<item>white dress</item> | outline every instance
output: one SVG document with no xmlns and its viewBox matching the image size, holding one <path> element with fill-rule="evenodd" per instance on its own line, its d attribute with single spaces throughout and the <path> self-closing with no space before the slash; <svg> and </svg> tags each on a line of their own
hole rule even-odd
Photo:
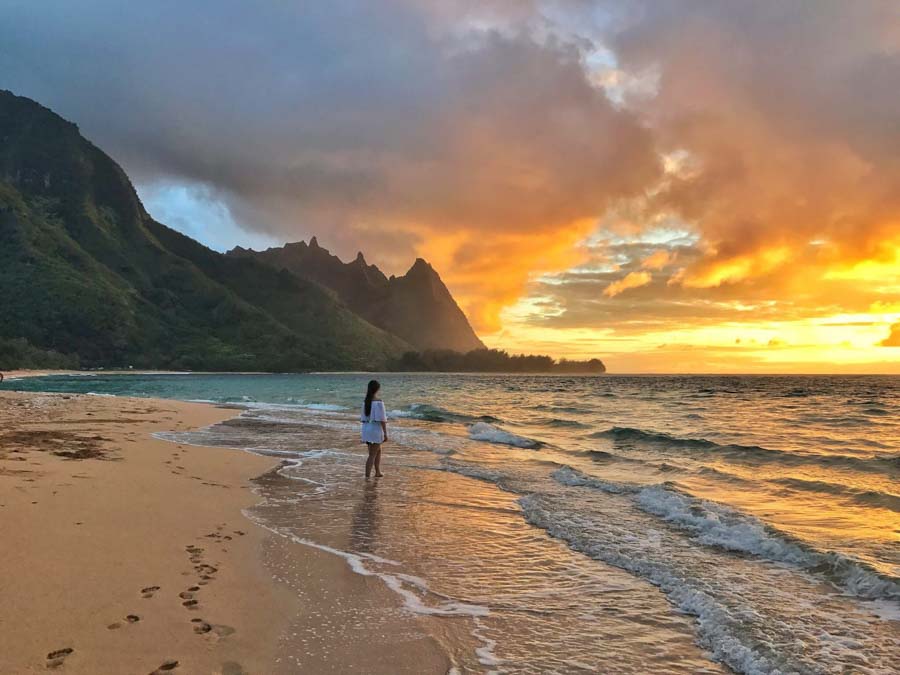
<svg viewBox="0 0 900 675">
<path fill-rule="evenodd" d="M 362 424 L 361 435 L 362 442 L 367 443 L 380 443 L 384 442 L 384 433 L 380 422 L 387 422 L 385 409 L 383 401 L 377 399 L 372 401 L 371 406 L 371 415 L 365 416 L 365 404 L 363 404 L 360 420 Z"/>
</svg>

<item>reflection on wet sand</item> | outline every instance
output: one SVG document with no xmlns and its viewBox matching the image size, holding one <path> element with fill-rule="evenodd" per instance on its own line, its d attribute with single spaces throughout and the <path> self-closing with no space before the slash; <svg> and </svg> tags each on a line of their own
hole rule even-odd
<svg viewBox="0 0 900 675">
<path fill-rule="evenodd" d="M 350 531 L 350 548 L 353 552 L 374 554 L 376 540 L 379 523 L 379 515 L 377 502 L 378 492 L 378 479 L 367 481 L 353 512 Z"/>
</svg>

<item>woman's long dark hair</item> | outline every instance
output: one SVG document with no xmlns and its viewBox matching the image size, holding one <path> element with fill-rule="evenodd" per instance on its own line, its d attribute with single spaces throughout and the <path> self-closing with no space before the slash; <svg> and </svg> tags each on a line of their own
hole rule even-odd
<svg viewBox="0 0 900 675">
<path fill-rule="evenodd" d="M 367 416 L 371 415 L 371 411 L 372 401 L 375 395 L 380 390 L 380 383 L 376 380 L 371 380 L 368 384 L 364 407 L 365 415 Z"/>
</svg>

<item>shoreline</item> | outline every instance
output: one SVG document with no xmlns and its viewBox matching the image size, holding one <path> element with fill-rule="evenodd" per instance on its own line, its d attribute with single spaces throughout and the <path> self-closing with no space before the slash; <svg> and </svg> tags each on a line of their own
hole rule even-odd
<svg viewBox="0 0 900 675">
<path fill-rule="evenodd" d="M 153 436 L 156 432 L 194 430 L 236 417 L 241 411 L 208 404 L 161 399 L 2 391 L 0 402 L 0 577 L 16 581 L 0 587 L 0 672 L 23 674 L 57 670 L 69 673 L 212 673 L 224 675 L 279 674 L 357 670 L 374 673 L 448 673 L 450 664 L 439 643 L 430 641 L 371 649 L 378 636 L 362 630 L 358 645 L 328 634 L 322 628 L 340 626 L 348 612 L 371 607 L 397 608 L 403 603 L 378 580 L 361 575 L 335 555 L 286 539 L 253 519 L 249 512 L 261 502 L 257 484 L 281 466 L 280 460 L 246 451 L 181 443 Z M 297 635 L 316 635 L 320 643 L 299 662 Z M 405 618 L 402 625 L 416 624 L 417 618 Z"/>
<path fill-rule="evenodd" d="M 384 480 L 364 481 L 357 419 L 349 406 L 359 380 L 283 378 L 200 378 L 193 385 L 171 378 L 137 377 L 131 386 L 62 377 L 59 381 L 35 380 L 20 387 L 255 402 L 219 405 L 67 394 L 10 394 L 7 415 L 0 404 L 0 452 L 24 440 L 6 438 L 4 424 L 50 435 L 31 438 L 36 455 L 0 461 L 22 493 L 48 478 L 52 465 L 22 472 L 41 452 L 66 458 L 60 467 L 113 465 L 121 473 L 131 456 L 92 457 L 115 434 L 132 438 L 161 428 L 158 462 L 139 471 L 139 479 L 155 476 L 170 490 L 151 506 L 174 518 L 158 501 L 181 500 L 181 519 L 197 523 L 190 502 L 202 493 L 227 499 L 229 482 L 207 474 L 200 452 L 216 465 L 231 457 L 263 462 L 259 471 L 242 471 L 232 484 L 254 494 L 234 510 L 265 529 L 251 571 L 294 606 L 271 618 L 263 637 L 241 653 L 233 642 L 251 635 L 253 617 L 224 623 L 222 616 L 197 617 L 237 632 L 211 636 L 207 649 L 233 648 L 233 661 L 203 664 L 209 673 L 437 673 L 482 672 L 493 668 L 568 672 L 569 666 L 600 670 L 615 662 L 621 672 L 715 672 L 802 668 L 829 663 L 851 668 L 863 657 L 874 669 L 890 663 L 894 615 L 886 607 L 897 592 L 890 568 L 891 479 L 896 469 L 884 451 L 896 447 L 894 383 L 879 391 L 849 377 L 836 381 L 827 396 L 787 383 L 729 383 L 716 399 L 702 382 L 649 392 L 641 382 L 624 383 L 616 395 L 592 384 L 563 395 L 552 389 L 523 402 L 520 416 L 507 413 L 522 394 L 505 382 L 489 382 L 476 392 L 433 378 L 403 393 Z M 69 588 L 26 564 L 6 565 L 11 552 L 0 550 L 0 575 L 53 580 L 57 587 L 38 596 L 41 620 L 55 626 L 59 613 L 95 618 L 61 597 Z M 70 528 L 20 527 L 52 541 L 44 550 L 28 541 L 36 568 L 59 548 L 79 574 L 107 573 L 108 561 L 84 561 L 64 538 L 73 535 Z M 228 514 L 183 548 L 194 567 L 226 568 L 234 562 L 226 559 Z M 807 435 L 792 435 L 800 418 L 839 419 L 853 415 L 851 429 L 811 454 Z M 540 454 L 466 429 L 476 419 L 489 419 L 547 442 Z M 226 589 L 230 605 L 259 600 L 253 576 L 237 570 L 235 589 Z M 176 406 L 230 419 L 210 427 L 188 426 Z M 0 528 L 59 498 L 45 489 L 40 507 L 23 501 L 16 519 L 7 519 L 0 491 Z M 118 509 L 118 501 L 88 488 L 75 504 Z M 735 412 L 771 421 L 772 428 L 733 430 Z M 117 529 L 97 527 L 103 549 L 117 555 Z M 417 410 L 417 400 L 438 400 L 452 419 Z M 146 518 L 136 526 L 161 539 L 173 528 Z M 852 455 L 845 446 L 859 437 L 872 447 Z M 853 645 L 839 646 L 821 636 L 844 634 Z M 872 577 L 869 560 L 887 570 L 885 578 Z M 93 477 L 71 468 L 69 484 Z M 13 622 L 32 611 L 20 599 Z M 700 414 L 683 415 L 683 400 L 690 400 Z M 808 528 L 829 512 L 829 528 Z M 733 393 L 754 392 L 736 408 Z M 812 469 L 823 478 L 819 484 L 803 480 Z M 187 591 L 203 596 L 222 583 Z M 170 620 L 164 637 L 184 626 Z M 126 486 L 126 500 L 144 497 Z M 97 667 L 93 672 L 141 672 Z M 848 527 L 863 535 L 847 542 Z M 87 583 L 77 574 L 70 585 Z M 134 522 L 134 509 L 121 521 Z"/>
</svg>

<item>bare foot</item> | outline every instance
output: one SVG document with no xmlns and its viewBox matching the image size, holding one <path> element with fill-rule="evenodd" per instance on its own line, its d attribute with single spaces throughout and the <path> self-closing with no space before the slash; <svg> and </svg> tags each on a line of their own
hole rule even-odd
<svg viewBox="0 0 900 675">
<path fill-rule="evenodd" d="M 378 477 L 382 477 L 385 475 L 382 473 L 376 473 L 375 476 Z"/>
</svg>

